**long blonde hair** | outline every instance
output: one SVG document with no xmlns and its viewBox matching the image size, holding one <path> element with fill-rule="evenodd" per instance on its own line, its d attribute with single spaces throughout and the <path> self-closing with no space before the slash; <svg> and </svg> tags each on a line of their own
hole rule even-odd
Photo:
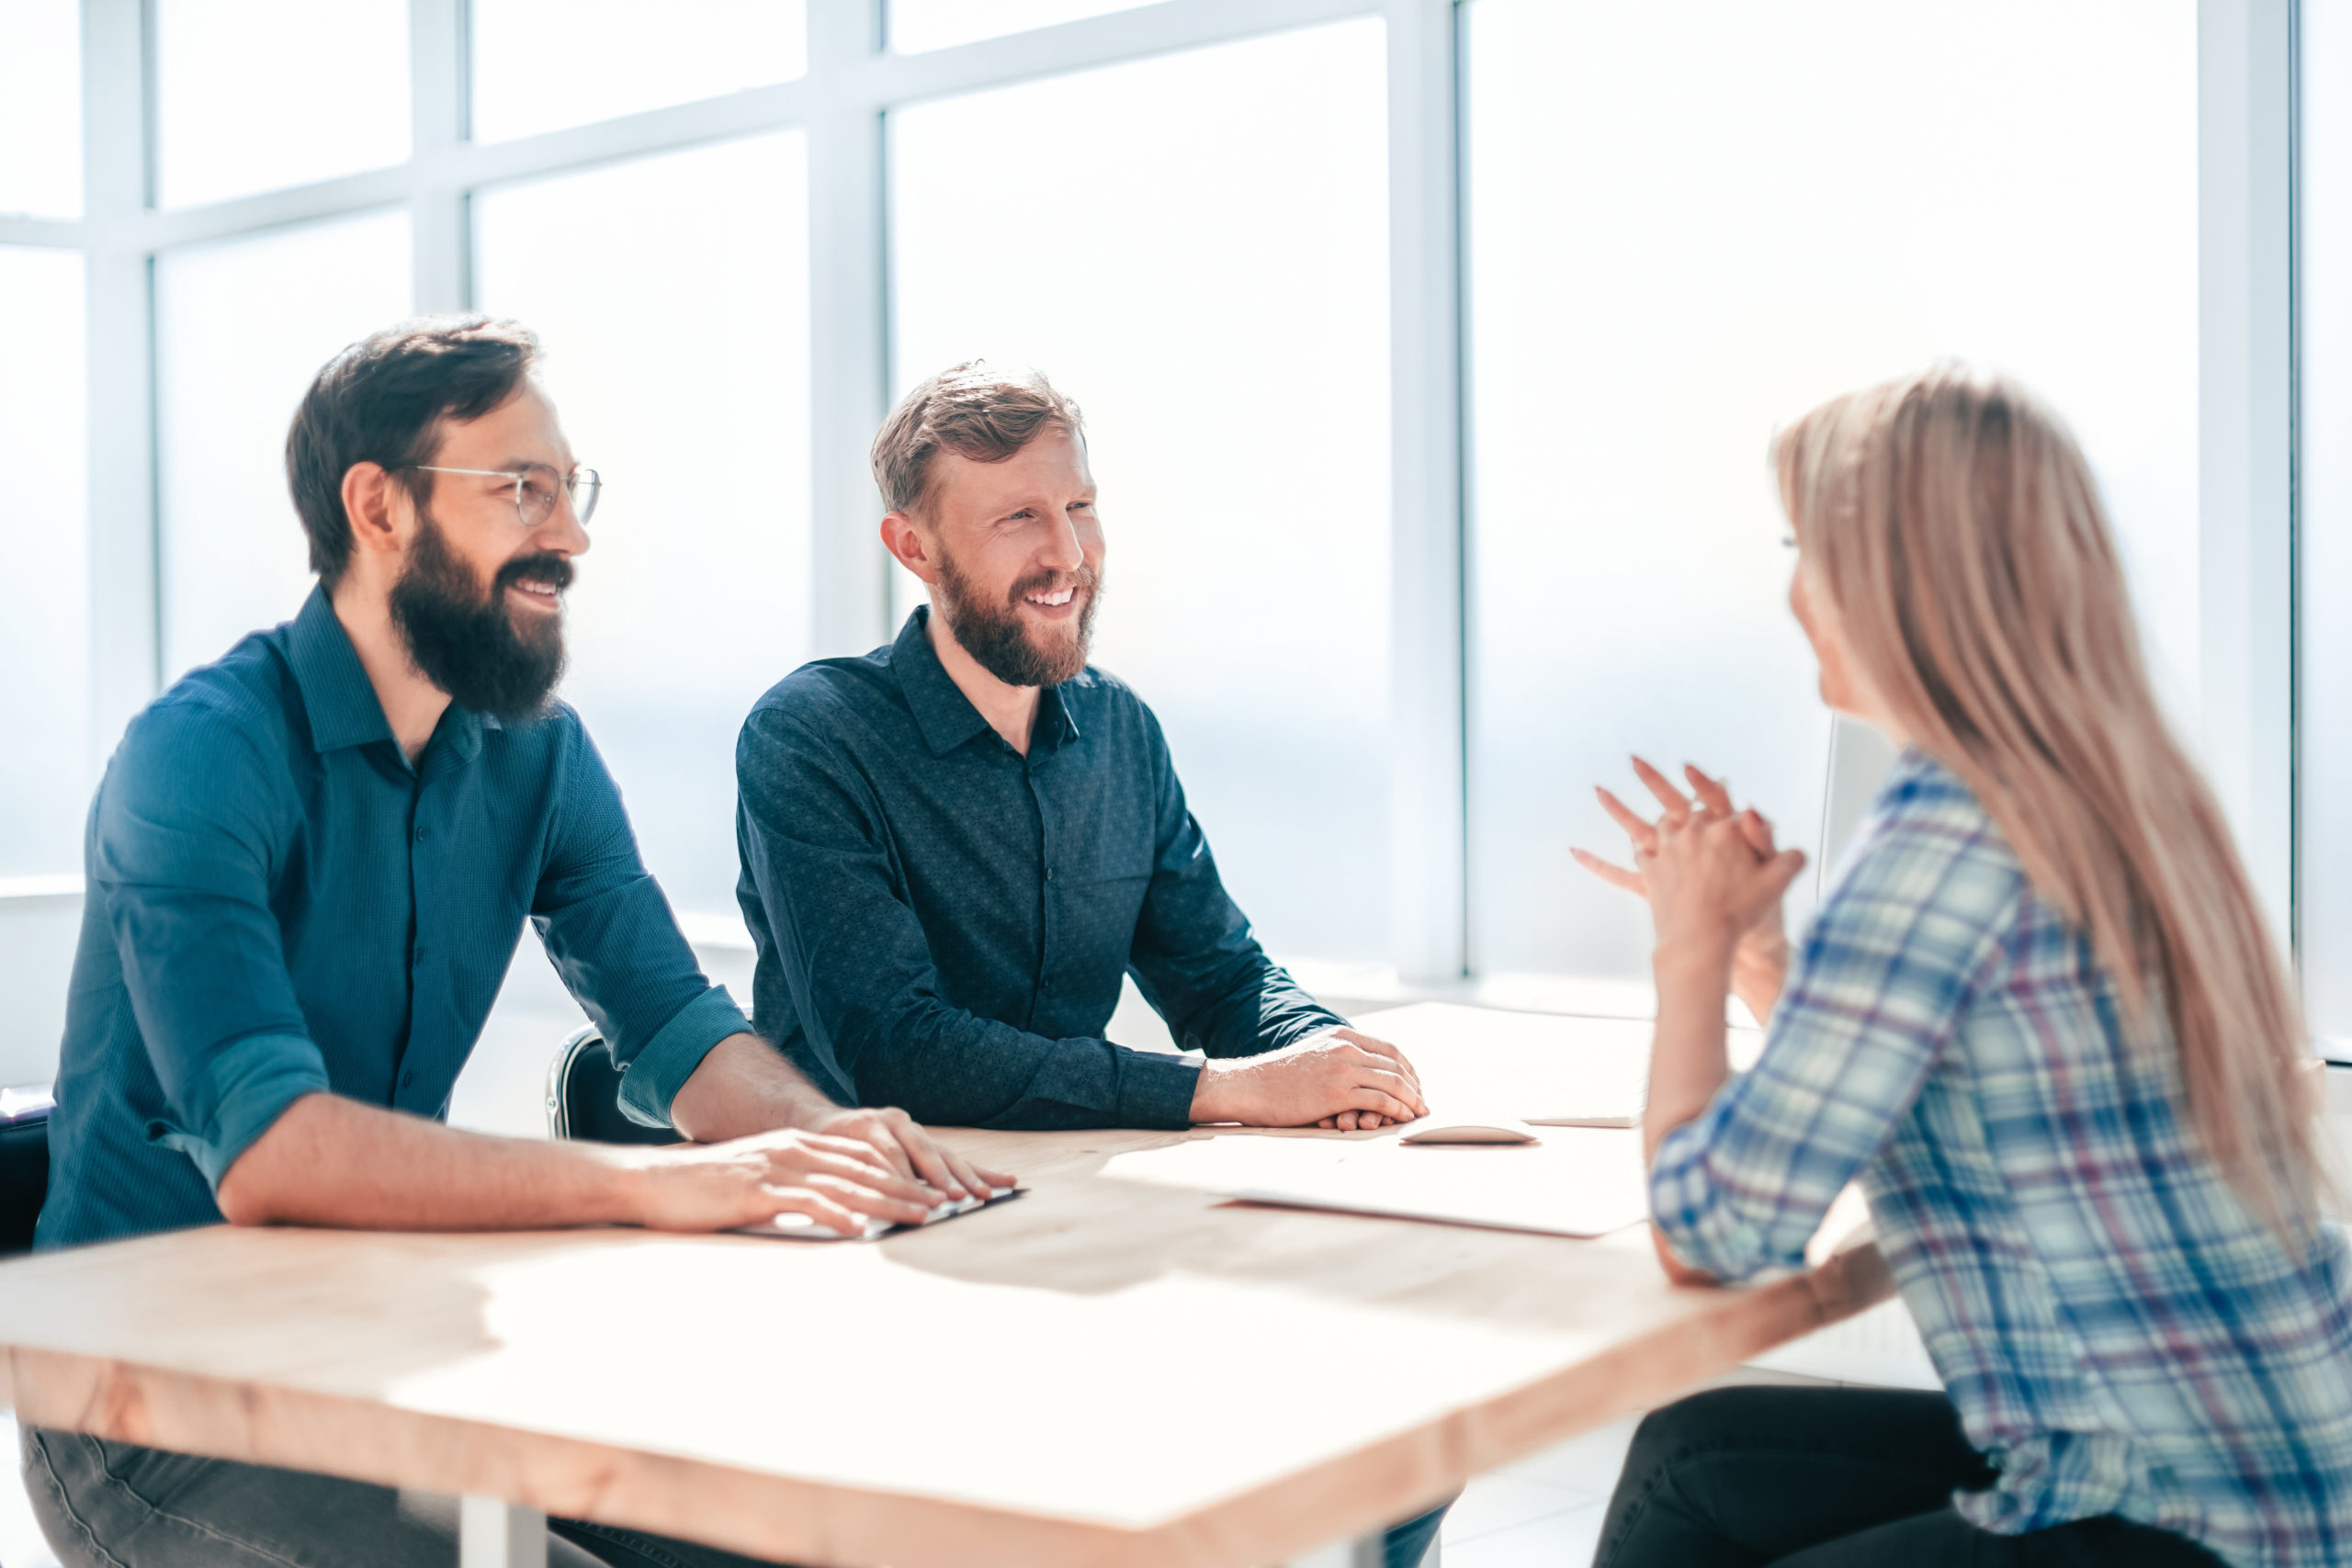
<svg viewBox="0 0 2352 1568">
<path fill-rule="evenodd" d="M 1797 534 L 1810 588 L 1835 606 L 1853 664 L 1915 743 L 1959 774 L 1987 809 L 2040 895 L 2088 936 L 2097 960 L 2117 979 L 2130 1032 L 2153 1042 L 2151 1003 L 2160 998 L 2198 1138 L 2241 1193 L 2273 1226 L 2296 1229 L 2329 1185 L 2306 1079 L 2306 1034 L 2293 988 L 2212 792 L 2171 734 L 2151 689 L 2117 551 L 2086 459 L 2058 418 L 2013 382 L 1951 364 L 1833 400 L 1809 412 L 1778 438 L 1773 453 L 1783 504 Z"/>
</svg>

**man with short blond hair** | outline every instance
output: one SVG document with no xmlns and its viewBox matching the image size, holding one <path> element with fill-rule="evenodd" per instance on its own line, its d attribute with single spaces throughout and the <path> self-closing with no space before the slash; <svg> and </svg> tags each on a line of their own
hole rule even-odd
<svg viewBox="0 0 2352 1568">
<path fill-rule="evenodd" d="M 1157 718 L 1130 688 L 1086 663 L 1105 551 L 1079 411 L 1041 376 L 965 364 L 930 378 L 908 395 L 876 435 L 872 467 L 888 505 L 882 541 L 931 591 L 893 644 L 861 658 L 819 660 L 788 676 L 756 704 L 738 741 L 740 899 L 758 947 L 754 1022 L 824 1090 L 850 1103 L 900 1103 L 922 1121 L 1000 1127 L 1184 1126 L 1199 1122 L 1373 1127 L 1422 1113 L 1415 1072 L 1394 1047 L 1349 1029 L 1267 957 L 1221 885 L 1205 837 L 1190 813 Z M 1127 973 L 1192 1055 L 1129 1049 L 1103 1038 Z"/>
<path fill-rule="evenodd" d="M 872 449 L 886 547 L 931 592 L 892 643 L 865 656 L 807 664 L 759 700 L 738 740 L 740 900 L 755 941 L 754 1024 L 820 1088 L 848 1104 L 898 1103 L 924 1122 L 1010 1128 L 1182 1127 L 1198 1122 L 1373 1128 L 1425 1112 L 1415 1072 L 1396 1047 L 1349 1028 L 1267 957 L 1223 886 L 1152 712 L 1130 688 L 1086 661 L 1102 584 L 1104 541 L 1079 410 L 1041 377 L 967 363 L 924 381 L 888 417 Z M 1129 1049 L 1103 1037 L 1127 974 L 1192 1055 Z M 1438 1529 L 1439 1509 L 1391 1530 L 1385 1551 L 1392 1568 L 1417 1564 Z"/>
</svg>

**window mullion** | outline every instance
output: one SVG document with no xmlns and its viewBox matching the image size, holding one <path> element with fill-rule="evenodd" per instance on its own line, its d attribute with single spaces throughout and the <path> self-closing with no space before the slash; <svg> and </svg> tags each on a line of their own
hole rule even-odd
<svg viewBox="0 0 2352 1568">
<path fill-rule="evenodd" d="M 880 0 L 830 0 L 809 7 L 809 84 L 813 90 L 808 133 L 810 256 L 811 572 L 813 651 L 819 656 L 862 652 L 888 637 L 889 615 L 887 563 L 874 532 L 880 513 L 866 455 L 888 399 L 887 265 L 881 119 L 874 109 L 842 90 L 875 54 L 880 40 Z"/>
<path fill-rule="evenodd" d="M 471 299 L 466 194 L 456 176 L 466 131 L 469 44 L 464 0 L 410 0 L 412 137 L 410 208 L 416 305 L 421 311 L 463 310 Z"/>
<path fill-rule="evenodd" d="M 82 12 L 85 209 L 95 243 L 88 253 L 87 349 L 91 668 L 93 768 L 102 764 L 130 717 L 158 690 L 161 645 L 155 507 L 151 267 L 141 230 L 151 186 L 146 11 L 141 0 L 84 0 Z"/>
<path fill-rule="evenodd" d="M 1466 970 L 1462 469 L 1458 265 L 1456 17 L 1453 0 L 1391 0 L 1386 8 L 1388 51 L 1392 437 L 1391 692 L 1392 946 L 1398 975 L 1410 983 L 1441 983 L 1459 978 Z"/>
<path fill-rule="evenodd" d="M 2200 733 L 2203 759 L 2272 926 L 2283 940 L 2290 931 L 2293 854 L 2292 587 L 2292 375 L 2290 0 L 2206 0 L 2199 9 L 2199 638 Z"/>
</svg>

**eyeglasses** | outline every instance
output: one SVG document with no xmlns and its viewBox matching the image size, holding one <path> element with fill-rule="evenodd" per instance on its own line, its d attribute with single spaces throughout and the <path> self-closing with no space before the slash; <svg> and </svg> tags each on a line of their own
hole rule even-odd
<svg viewBox="0 0 2352 1568">
<path fill-rule="evenodd" d="M 553 513 L 559 490 L 570 496 L 576 521 L 585 528 L 596 508 L 601 488 L 600 475 L 593 468 L 576 468 L 568 476 L 560 476 L 550 465 L 533 464 L 517 470 L 483 470 L 421 465 L 402 465 L 401 469 L 507 479 L 513 481 L 515 510 L 526 530 L 540 527 Z"/>
</svg>

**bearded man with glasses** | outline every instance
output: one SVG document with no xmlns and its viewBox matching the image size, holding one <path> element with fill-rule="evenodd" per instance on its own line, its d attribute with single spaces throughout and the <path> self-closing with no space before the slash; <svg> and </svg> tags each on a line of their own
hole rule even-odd
<svg viewBox="0 0 2352 1568">
<path fill-rule="evenodd" d="M 296 617 L 184 677 L 132 721 L 98 788 L 86 838 L 86 902 L 51 1130 L 52 1179 L 36 1244 L 48 1248 L 221 1221 L 414 1230 L 535 1228 L 608 1223 L 707 1232 L 797 1215 L 853 1234 L 869 1219 L 918 1222 L 941 1201 L 1012 1179 L 965 1166 L 895 1110 L 843 1110 L 757 1038 L 723 990 L 707 981 L 640 859 L 616 789 L 574 712 L 550 697 L 564 663 L 561 604 L 600 486 L 574 458 L 533 372 L 537 342 L 518 324 L 471 316 L 412 321 L 354 344 L 322 369 L 294 418 L 288 473 L 320 582 Z M 23 1434 L 26 1481 L 45 1533 L 64 1563 L 444 1565 L 455 1558 L 456 1509 L 347 1480 L 202 1459 L 29 1427 Z M 636 1120 L 708 1140 L 748 1115 L 771 1131 L 726 1142 L 653 1149 L 477 1136 L 443 1126 L 452 1088 L 494 1000 L 526 919 L 625 1067 L 623 1107 Z M 732 1553 L 558 1519 L 548 1540 L 550 1564 L 739 1564 Z"/>
</svg>

